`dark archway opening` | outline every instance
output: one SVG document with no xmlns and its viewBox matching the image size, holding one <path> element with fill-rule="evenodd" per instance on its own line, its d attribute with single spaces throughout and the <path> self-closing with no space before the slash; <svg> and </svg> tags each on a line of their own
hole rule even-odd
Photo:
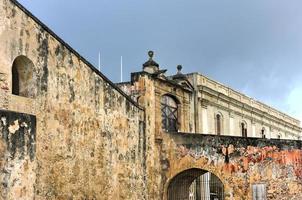
<svg viewBox="0 0 302 200">
<path fill-rule="evenodd" d="M 175 176 L 171 181 L 168 187 L 168 200 L 224 200 L 224 188 L 223 184 L 219 178 L 215 175 L 207 171 L 195 168 L 193 169 L 186 170 Z"/>
<path fill-rule="evenodd" d="M 24 56 L 19 56 L 14 60 L 12 68 L 12 94 L 25 97 L 34 98 L 36 97 L 37 89 L 36 80 L 36 76 L 34 70 L 34 65 L 32 61 L 26 57 Z"/>
</svg>

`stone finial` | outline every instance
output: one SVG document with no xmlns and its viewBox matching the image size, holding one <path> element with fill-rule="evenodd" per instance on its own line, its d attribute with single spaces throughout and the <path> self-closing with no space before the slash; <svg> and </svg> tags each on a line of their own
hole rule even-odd
<svg viewBox="0 0 302 200">
<path fill-rule="evenodd" d="M 178 69 L 177 74 L 181 74 L 182 66 L 183 65 L 177 65 L 177 71 Z"/>
<path fill-rule="evenodd" d="M 159 69 L 159 64 L 158 64 L 153 60 L 154 52 L 152 51 L 148 51 L 148 55 L 149 57 L 148 61 L 146 61 L 143 65 L 143 70 L 149 73 L 154 73 L 158 71 Z"/>
<path fill-rule="evenodd" d="M 173 80 L 182 80 L 187 79 L 185 75 L 181 72 L 182 68 L 182 65 L 177 65 L 177 73 L 173 76 Z"/>
<path fill-rule="evenodd" d="M 154 55 L 154 52 L 150 50 L 149 52 L 148 50 L 149 60 L 153 60 L 152 59 Z"/>
</svg>

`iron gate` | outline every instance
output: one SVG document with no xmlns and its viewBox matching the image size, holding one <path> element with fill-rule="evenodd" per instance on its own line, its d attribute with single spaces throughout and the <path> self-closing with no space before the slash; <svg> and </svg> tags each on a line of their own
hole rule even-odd
<svg viewBox="0 0 302 200">
<path fill-rule="evenodd" d="M 223 184 L 218 177 L 211 173 L 196 169 L 191 169 L 193 170 L 188 170 L 176 176 L 171 182 L 168 189 L 168 200 L 224 200 L 224 188 Z"/>
</svg>

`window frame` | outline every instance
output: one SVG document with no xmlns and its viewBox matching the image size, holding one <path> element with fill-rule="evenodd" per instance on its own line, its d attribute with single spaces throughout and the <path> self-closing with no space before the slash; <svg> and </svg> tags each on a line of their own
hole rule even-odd
<svg viewBox="0 0 302 200">
<path fill-rule="evenodd" d="M 243 137 L 247 137 L 247 123 L 244 121 L 243 120 L 240 124 L 241 132 L 241 136 Z"/>
<path fill-rule="evenodd" d="M 223 115 L 219 112 L 214 114 L 216 115 L 214 116 L 215 120 L 215 131 L 216 135 L 222 135 L 223 131 Z"/>
<path fill-rule="evenodd" d="M 178 123 L 179 117 L 179 103 L 175 97 L 171 95 L 167 94 L 161 96 L 161 117 L 162 129 L 167 132 L 178 132 L 179 128 L 179 121 Z"/>
<path fill-rule="evenodd" d="M 266 130 L 263 126 L 261 130 L 261 138 L 265 139 L 266 137 Z"/>
</svg>

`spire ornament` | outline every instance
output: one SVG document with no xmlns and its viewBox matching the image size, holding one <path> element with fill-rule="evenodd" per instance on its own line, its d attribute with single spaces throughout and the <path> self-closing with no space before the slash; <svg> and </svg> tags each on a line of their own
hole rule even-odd
<svg viewBox="0 0 302 200">
<path fill-rule="evenodd" d="M 178 69 L 177 74 L 182 74 L 181 69 L 182 71 L 182 65 L 177 65 L 177 71 Z"/>
<path fill-rule="evenodd" d="M 149 60 L 153 60 L 152 59 L 154 55 L 154 52 L 150 50 L 149 52 L 148 50 Z"/>
<path fill-rule="evenodd" d="M 159 71 L 159 64 L 157 63 L 153 60 L 154 52 L 150 50 L 149 52 L 148 50 L 148 54 L 149 58 L 148 61 L 146 61 L 143 65 L 143 71 L 145 71 L 149 73 L 154 73 L 158 71 Z"/>
<path fill-rule="evenodd" d="M 177 73 L 172 77 L 174 81 L 175 80 L 186 80 L 187 79 L 185 75 L 181 72 L 182 69 L 182 65 L 177 65 L 176 69 L 177 67 Z"/>
</svg>

